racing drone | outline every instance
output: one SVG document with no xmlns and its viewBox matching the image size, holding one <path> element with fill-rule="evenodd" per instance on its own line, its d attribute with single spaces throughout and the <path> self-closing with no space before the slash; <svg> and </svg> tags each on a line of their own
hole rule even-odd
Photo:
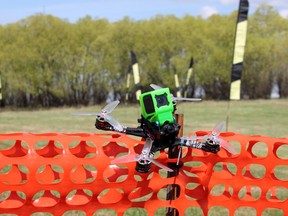
<svg viewBox="0 0 288 216">
<path fill-rule="evenodd" d="M 122 125 L 114 118 L 109 114 L 115 109 L 120 102 L 117 100 L 110 103 L 105 106 L 100 113 L 75 113 L 78 115 L 96 115 L 96 120 L 95 127 L 100 130 L 113 131 L 141 137 L 145 139 L 145 143 L 140 154 L 129 154 L 115 159 L 110 162 L 113 164 L 118 164 L 130 162 L 136 162 L 136 169 L 138 172 L 145 173 L 150 171 L 152 163 L 165 170 L 173 173 L 173 170 L 154 159 L 154 155 L 157 151 L 176 146 L 180 146 L 181 149 L 184 146 L 192 148 L 201 149 L 207 152 L 217 153 L 220 149 L 221 146 L 234 155 L 236 152 L 232 145 L 225 140 L 220 138 L 219 135 L 226 123 L 222 122 L 213 129 L 210 135 L 207 136 L 177 137 L 181 126 L 176 122 L 176 118 L 174 116 L 177 101 L 201 101 L 201 99 L 195 98 L 184 98 L 174 97 L 170 92 L 169 88 L 163 88 L 157 85 L 151 84 L 153 90 L 140 95 L 139 99 L 141 108 L 141 118 L 138 119 L 139 126 L 137 128 L 127 127 Z"/>
</svg>

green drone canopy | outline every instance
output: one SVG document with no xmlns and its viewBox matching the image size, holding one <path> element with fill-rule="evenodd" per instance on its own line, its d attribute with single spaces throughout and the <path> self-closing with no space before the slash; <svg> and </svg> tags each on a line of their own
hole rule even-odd
<svg viewBox="0 0 288 216">
<path fill-rule="evenodd" d="M 155 123 L 160 125 L 158 126 L 162 126 L 165 122 L 172 123 L 175 121 L 173 114 L 174 108 L 169 88 L 160 88 L 162 89 L 155 90 L 141 94 L 139 98 L 140 100 L 141 112 L 142 116 L 146 119 L 151 123 Z"/>
</svg>

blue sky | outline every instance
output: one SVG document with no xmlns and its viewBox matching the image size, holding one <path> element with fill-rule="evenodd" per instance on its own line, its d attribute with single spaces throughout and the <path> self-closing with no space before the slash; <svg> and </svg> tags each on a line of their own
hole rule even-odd
<svg viewBox="0 0 288 216">
<path fill-rule="evenodd" d="M 158 14 L 166 15 L 171 14 L 181 18 L 183 16 L 187 14 L 197 16 L 207 17 L 213 14 L 229 14 L 233 11 L 238 9 L 239 0 L 0 0 L 0 25 L 4 25 L 15 22 L 19 20 L 38 13 L 42 13 L 51 14 L 60 18 L 66 19 L 70 22 L 74 22 L 81 18 L 82 18 L 89 14 L 92 18 L 105 18 L 112 22 L 122 19 L 125 15 L 135 20 L 148 19 Z M 288 18 L 288 0 L 250 0 L 250 13 L 254 11 L 259 5 L 264 2 L 275 7 L 283 17 Z"/>
</svg>

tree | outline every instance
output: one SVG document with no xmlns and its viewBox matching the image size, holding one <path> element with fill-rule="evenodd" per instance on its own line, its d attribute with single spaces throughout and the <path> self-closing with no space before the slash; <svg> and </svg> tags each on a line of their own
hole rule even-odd
<svg viewBox="0 0 288 216">
<path fill-rule="evenodd" d="M 178 74 L 180 83 L 183 87 L 189 61 L 192 55 L 195 61 L 193 70 L 197 78 L 197 84 L 204 88 L 207 99 L 228 99 L 235 29 L 237 11 L 227 15 L 214 15 L 206 19 L 187 15 L 181 19 L 171 15 L 165 16 L 159 15 L 149 20 L 136 21 L 126 17 L 116 23 L 111 23 L 104 19 L 93 19 L 89 16 L 79 19 L 75 24 L 49 15 L 37 14 L 15 23 L 0 27 L 0 71 L 2 75 L 2 83 L 5 101 L 6 105 L 25 106 L 54 106 L 103 103 L 108 99 L 124 99 L 127 71 L 131 63 L 130 54 L 131 49 L 136 53 L 140 68 L 142 91 L 152 90 L 149 85 L 153 83 L 174 90 L 174 69 Z M 247 42 L 242 80 L 242 93 L 248 98 L 269 98 L 274 85 L 278 85 L 280 97 L 288 97 L 288 68 L 287 64 L 288 52 L 287 48 L 288 40 L 288 20 L 281 17 L 273 7 L 266 5 L 261 5 L 249 18 Z M 190 84 L 194 86 L 195 80 L 191 79 Z"/>
</svg>

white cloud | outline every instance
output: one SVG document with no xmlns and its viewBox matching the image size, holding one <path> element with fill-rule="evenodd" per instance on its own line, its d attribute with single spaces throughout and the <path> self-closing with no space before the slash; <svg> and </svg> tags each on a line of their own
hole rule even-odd
<svg viewBox="0 0 288 216">
<path fill-rule="evenodd" d="M 282 7 L 283 9 L 283 7 L 287 8 L 288 6 L 288 1 L 284 0 L 271 0 L 266 2 L 269 3 L 267 4 L 277 7 Z"/>
<path fill-rule="evenodd" d="M 274 7 L 279 11 L 282 9 L 283 10 L 284 10 L 288 9 L 288 1 L 286 0 L 252 0 L 254 1 L 250 1 L 250 3 L 249 3 L 252 8 L 255 9 L 259 7 L 259 5 L 264 4 L 262 3 L 270 5 Z"/>
<path fill-rule="evenodd" d="M 206 18 L 214 14 L 219 14 L 219 13 L 215 8 L 207 6 L 206 6 L 202 8 L 201 11 L 201 16 L 204 18 Z"/>
<path fill-rule="evenodd" d="M 224 5 L 232 5 L 239 2 L 237 1 L 239 0 L 220 0 L 220 3 Z"/>
</svg>

